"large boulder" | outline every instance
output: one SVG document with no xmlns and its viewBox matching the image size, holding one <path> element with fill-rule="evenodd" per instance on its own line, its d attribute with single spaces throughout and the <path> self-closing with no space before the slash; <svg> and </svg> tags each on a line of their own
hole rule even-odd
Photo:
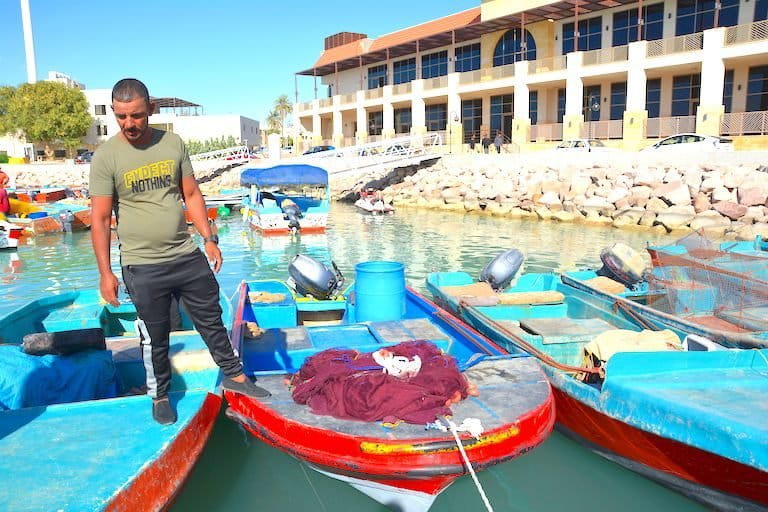
<svg viewBox="0 0 768 512">
<path fill-rule="evenodd" d="M 738 200 L 739 204 L 746 206 L 761 206 L 766 204 L 766 199 L 768 199 L 768 193 L 763 189 L 759 187 L 754 187 L 746 188 L 740 187 L 737 191 Z M 768 180 L 768 176 L 766 176 L 766 180 Z"/>
<path fill-rule="evenodd" d="M 732 220 L 738 220 L 746 215 L 747 211 L 747 207 L 730 201 L 722 201 L 714 204 L 713 207 L 716 211 Z"/>
<path fill-rule="evenodd" d="M 661 186 L 654 191 L 653 195 L 660 198 L 670 205 L 691 205 L 691 196 L 690 191 L 687 185 L 680 181 L 674 181 Z"/>
</svg>

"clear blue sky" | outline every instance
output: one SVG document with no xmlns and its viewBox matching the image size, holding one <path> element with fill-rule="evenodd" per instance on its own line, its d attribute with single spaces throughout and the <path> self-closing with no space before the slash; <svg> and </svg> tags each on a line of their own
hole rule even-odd
<svg viewBox="0 0 768 512">
<path fill-rule="evenodd" d="M 49 70 L 61 71 L 90 88 L 110 88 L 120 78 L 131 76 L 144 80 L 153 96 L 174 96 L 202 104 L 208 114 L 236 113 L 263 121 L 278 96 L 285 93 L 294 101 L 294 73 L 311 67 L 322 51 L 324 37 L 341 31 L 362 32 L 371 38 L 480 5 L 480 0 L 389 0 L 385 2 L 364 0 L 284 1 L 274 2 L 239 0 L 173 0 L 121 2 L 109 0 L 30 0 L 38 80 L 46 78 Z M 26 66 L 19 0 L 0 0 L 0 85 L 18 85 L 26 81 Z M 313 77 L 299 77 L 299 101 L 307 101 L 313 97 Z"/>
</svg>

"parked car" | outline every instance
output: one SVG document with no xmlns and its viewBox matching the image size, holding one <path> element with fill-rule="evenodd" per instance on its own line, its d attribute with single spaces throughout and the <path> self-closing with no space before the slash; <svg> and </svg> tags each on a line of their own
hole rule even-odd
<svg viewBox="0 0 768 512">
<path fill-rule="evenodd" d="M 90 163 L 92 159 L 94 151 L 87 151 L 77 156 L 75 160 L 75 163 L 79 164 Z"/>
<path fill-rule="evenodd" d="M 302 154 L 304 155 L 313 154 L 315 153 L 327 151 L 331 151 L 335 150 L 335 147 L 330 145 L 322 145 L 318 146 L 314 146 L 309 149 Z"/>
<path fill-rule="evenodd" d="M 559 151 L 586 152 L 612 152 L 619 151 L 615 148 L 611 148 L 604 145 L 603 142 L 597 139 L 572 139 L 570 140 L 565 140 L 558 145 L 555 149 Z"/>
<path fill-rule="evenodd" d="M 723 151 L 734 151 L 733 140 L 725 138 L 713 136 L 691 133 L 683 133 L 663 138 L 654 144 L 643 149 L 643 151 L 689 151 L 693 152 L 700 151 L 710 151 L 714 150 Z"/>
</svg>

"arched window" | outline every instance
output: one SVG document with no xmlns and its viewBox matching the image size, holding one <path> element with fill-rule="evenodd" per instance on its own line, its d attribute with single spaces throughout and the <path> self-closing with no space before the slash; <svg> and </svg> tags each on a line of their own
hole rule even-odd
<svg viewBox="0 0 768 512">
<path fill-rule="evenodd" d="M 522 50 L 522 40 L 520 28 L 514 28 L 507 31 L 501 38 L 497 44 L 494 51 L 493 66 L 501 66 L 523 60 L 536 60 L 536 49 L 535 40 L 526 29 L 525 34 L 526 49 L 524 53 Z"/>
</svg>

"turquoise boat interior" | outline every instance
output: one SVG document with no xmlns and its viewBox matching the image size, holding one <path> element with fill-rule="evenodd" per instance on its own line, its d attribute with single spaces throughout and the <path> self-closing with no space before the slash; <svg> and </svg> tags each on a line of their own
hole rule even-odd
<svg viewBox="0 0 768 512">
<path fill-rule="evenodd" d="M 673 345 L 659 351 L 658 346 L 625 345 L 626 340 L 643 330 L 643 326 L 613 308 L 613 304 L 583 290 L 563 284 L 558 274 L 522 274 L 514 285 L 495 295 L 496 305 L 471 304 L 479 296 L 462 295 L 461 290 L 471 291 L 478 283 L 466 272 L 437 272 L 427 275 L 427 287 L 440 304 L 457 313 L 475 328 L 510 351 L 537 351 L 552 360 L 542 360 L 542 366 L 554 387 L 604 414 L 644 430 L 700 448 L 765 471 L 768 466 L 768 405 L 754 398 L 768 393 L 768 350 L 734 350 L 684 351 L 687 332 L 672 328 L 665 336 Z M 578 368 L 585 368 L 593 351 L 588 344 L 607 331 L 622 329 L 602 349 L 600 378 L 589 378 Z M 593 271 L 568 273 L 570 277 L 584 280 L 597 277 Z M 558 368 L 560 364 L 571 368 Z"/>
<path fill-rule="evenodd" d="M 151 418 L 151 399 L 145 392 L 145 374 L 139 341 L 133 327 L 137 312 L 132 304 L 124 303 L 114 307 L 103 302 L 96 291 L 76 291 L 46 297 L 32 302 L 0 319 L 0 356 L 14 371 L 0 374 L 0 471 L 13 476 L 0 489 L 0 509 L 12 510 L 19 505 L 18 496 L 25 496 L 24 510 L 101 510 L 168 449 L 169 444 L 190 426 L 220 384 L 220 371 L 213 361 L 206 346 L 183 313 L 182 330 L 171 333 L 172 382 L 169 397 L 178 417 L 176 424 L 161 426 Z M 75 331 L 100 327 L 104 331 L 106 350 L 87 349 L 67 355 L 29 355 L 22 352 L 21 343 L 26 334 Z M 227 306 L 224 317 L 231 318 L 231 308 Z"/>
</svg>

